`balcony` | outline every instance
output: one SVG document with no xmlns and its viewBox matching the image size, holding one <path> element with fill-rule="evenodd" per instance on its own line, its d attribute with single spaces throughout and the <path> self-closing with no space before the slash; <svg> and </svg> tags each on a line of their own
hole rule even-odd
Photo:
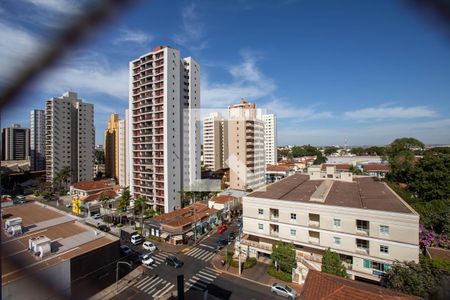
<svg viewBox="0 0 450 300">
<path fill-rule="evenodd" d="M 270 212 L 270 219 L 273 220 L 278 220 L 279 218 L 279 210 L 277 209 L 272 209 L 271 207 Z"/>
<path fill-rule="evenodd" d="M 309 214 L 309 226 L 312 227 L 319 228 L 320 226 L 320 215 L 316 214 Z"/>
<path fill-rule="evenodd" d="M 313 231 L 309 231 L 309 243 L 319 245 L 320 243 L 320 232 Z"/>
</svg>

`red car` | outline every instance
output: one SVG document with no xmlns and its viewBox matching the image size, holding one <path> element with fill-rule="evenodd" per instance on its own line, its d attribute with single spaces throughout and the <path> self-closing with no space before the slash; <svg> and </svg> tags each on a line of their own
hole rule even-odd
<svg viewBox="0 0 450 300">
<path fill-rule="evenodd" d="M 220 234 L 221 234 L 227 230 L 227 226 L 224 224 L 223 224 L 217 228 L 217 233 Z"/>
</svg>

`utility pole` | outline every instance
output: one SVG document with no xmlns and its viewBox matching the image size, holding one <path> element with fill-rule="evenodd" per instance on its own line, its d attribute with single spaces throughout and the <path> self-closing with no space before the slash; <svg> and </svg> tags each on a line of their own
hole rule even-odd
<svg viewBox="0 0 450 300">
<path fill-rule="evenodd" d="M 238 256 L 239 261 L 238 265 L 239 271 L 239 276 L 241 276 L 241 229 L 239 229 L 239 241 L 238 252 L 239 258 Z"/>
</svg>

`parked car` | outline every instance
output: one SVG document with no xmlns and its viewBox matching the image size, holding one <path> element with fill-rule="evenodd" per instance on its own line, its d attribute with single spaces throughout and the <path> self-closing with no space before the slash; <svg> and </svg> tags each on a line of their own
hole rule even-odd
<svg viewBox="0 0 450 300">
<path fill-rule="evenodd" d="M 22 204 L 26 202 L 26 200 L 25 196 L 21 195 L 18 195 L 14 198 L 13 203 L 18 203 Z"/>
<path fill-rule="evenodd" d="M 99 224 L 97 228 L 102 231 L 107 232 L 109 232 L 111 230 L 110 227 L 104 224 L 101 224 L 100 226 Z"/>
<path fill-rule="evenodd" d="M 131 242 L 133 245 L 137 245 L 143 242 L 143 240 L 142 236 L 138 234 L 135 234 L 131 236 Z"/>
<path fill-rule="evenodd" d="M 217 228 L 217 233 L 220 234 L 221 234 L 227 230 L 227 226 L 224 224 L 223 224 Z"/>
<path fill-rule="evenodd" d="M 143 243 L 143 247 L 144 249 L 152 252 L 156 250 L 156 246 L 151 242 L 150 241 L 146 241 Z"/>
<path fill-rule="evenodd" d="M 149 266 L 154 263 L 154 259 L 152 258 L 151 257 L 150 253 L 146 253 L 148 254 L 143 254 L 139 256 L 140 258 L 141 263 L 146 266 Z"/>
<path fill-rule="evenodd" d="M 219 239 L 218 241 L 217 239 L 216 248 L 217 249 L 219 250 L 228 245 L 228 241 L 227 241 L 224 239 Z"/>
<path fill-rule="evenodd" d="M 236 233 L 234 232 L 230 232 L 228 235 L 228 240 L 229 242 L 233 241 L 236 237 Z"/>
<path fill-rule="evenodd" d="M 296 291 L 288 286 L 284 284 L 278 283 L 274 283 L 271 288 L 271 292 L 278 295 L 291 299 L 291 300 L 296 299 L 297 295 Z"/>
<path fill-rule="evenodd" d="M 125 255 L 129 255 L 132 254 L 132 250 L 126 245 L 121 245 L 120 247 L 121 253 Z"/>
<path fill-rule="evenodd" d="M 176 268 L 179 268 L 183 266 L 183 262 L 178 259 L 177 257 L 173 256 L 168 256 L 165 261 L 166 265 L 172 266 Z"/>
<path fill-rule="evenodd" d="M 95 213 L 92 217 L 95 219 L 100 219 L 102 217 L 98 212 L 96 215 Z"/>
</svg>

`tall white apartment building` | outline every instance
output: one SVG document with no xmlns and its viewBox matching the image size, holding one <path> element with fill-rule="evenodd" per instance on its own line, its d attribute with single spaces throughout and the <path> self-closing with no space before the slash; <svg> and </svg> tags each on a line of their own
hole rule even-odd
<svg viewBox="0 0 450 300">
<path fill-rule="evenodd" d="M 261 114 L 257 110 L 255 105 L 242 100 L 239 104 L 229 106 L 228 132 L 229 138 L 228 140 L 229 152 L 228 164 L 230 169 L 230 188 L 240 190 L 255 190 L 261 187 L 265 184 L 265 167 L 264 144 L 264 125 Z"/>
<path fill-rule="evenodd" d="M 241 239 L 242 253 L 263 259 L 270 259 L 273 244 L 278 241 L 293 243 L 296 252 L 297 266 L 293 273 L 294 280 L 303 283 L 309 269 L 320 270 L 323 252 L 329 248 L 340 255 L 349 275 L 354 279 L 379 281 L 381 277 L 395 261 L 419 261 L 419 215 L 384 183 L 373 177 L 361 177 L 353 178 L 351 172 L 342 172 L 336 175 L 328 167 L 325 176 L 321 174 L 311 175 L 295 174 L 270 185 L 263 191 L 254 192 L 243 198 L 243 238 Z"/>
<path fill-rule="evenodd" d="M 277 120 L 275 114 L 266 114 L 262 116 L 264 123 L 264 136 L 265 158 L 265 163 L 270 165 L 274 165 L 278 162 L 277 155 Z"/>
<path fill-rule="evenodd" d="M 129 177 L 130 169 L 130 145 L 129 140 L 130 136 L 129 131 L 129 112 L 128 108 L 125 112 L 125 117 L 123 120 L 119 120 L 118 137 L 118 143 L 119 147 L 118 152 L 119 160 L 118 170 L 119 176 L 118 180 L 121 187 L 130 187 L 130 175 Z"/>
<path fill-rule="evenodd" d="M 130 89 L 129 102 L 131 143 L 130 164 L 130 190 L 134 197 L 141 196 L 145 198 L 148 205 L 161 212 L 168 212 L 180 207 L 180 192 L 200 177 L 200 133 L 197 122 L 197 110 L 200 105 L 200 66 L 191 58 L 181 59 L 179 50 L 164 46 L 160 46 L 130 62 Z"/>
<path fill-rule="evenodd" d="M 203 119 L 203 160 L 205 168 L 215 171 L 227 167 L 228 153 L 228 121 L 218 112 L 213 112 Z"/>
<path fill-rule="evenodd" d="M 65 167 L 69 167 L 71 172 L 70 183 L 89 180 L 93 180 L 94 168 L 95 139 L 94 116 L 94 108 L 93 104 L 85 103 L 73 92 L 66 92 L 60 97 L 52 98 L 46 101 L 45 119 L 46 135 L 46 178 L 48 182 L 53 182 L 54 177 Z"/>
<path fill-rule="evenodd" d="M 31 157 L 30 166 L 31 170 L 45 170 L 45 112 L 44 110 L 35 109 L 30 112 L 30 159 Z"/>
</svg>

